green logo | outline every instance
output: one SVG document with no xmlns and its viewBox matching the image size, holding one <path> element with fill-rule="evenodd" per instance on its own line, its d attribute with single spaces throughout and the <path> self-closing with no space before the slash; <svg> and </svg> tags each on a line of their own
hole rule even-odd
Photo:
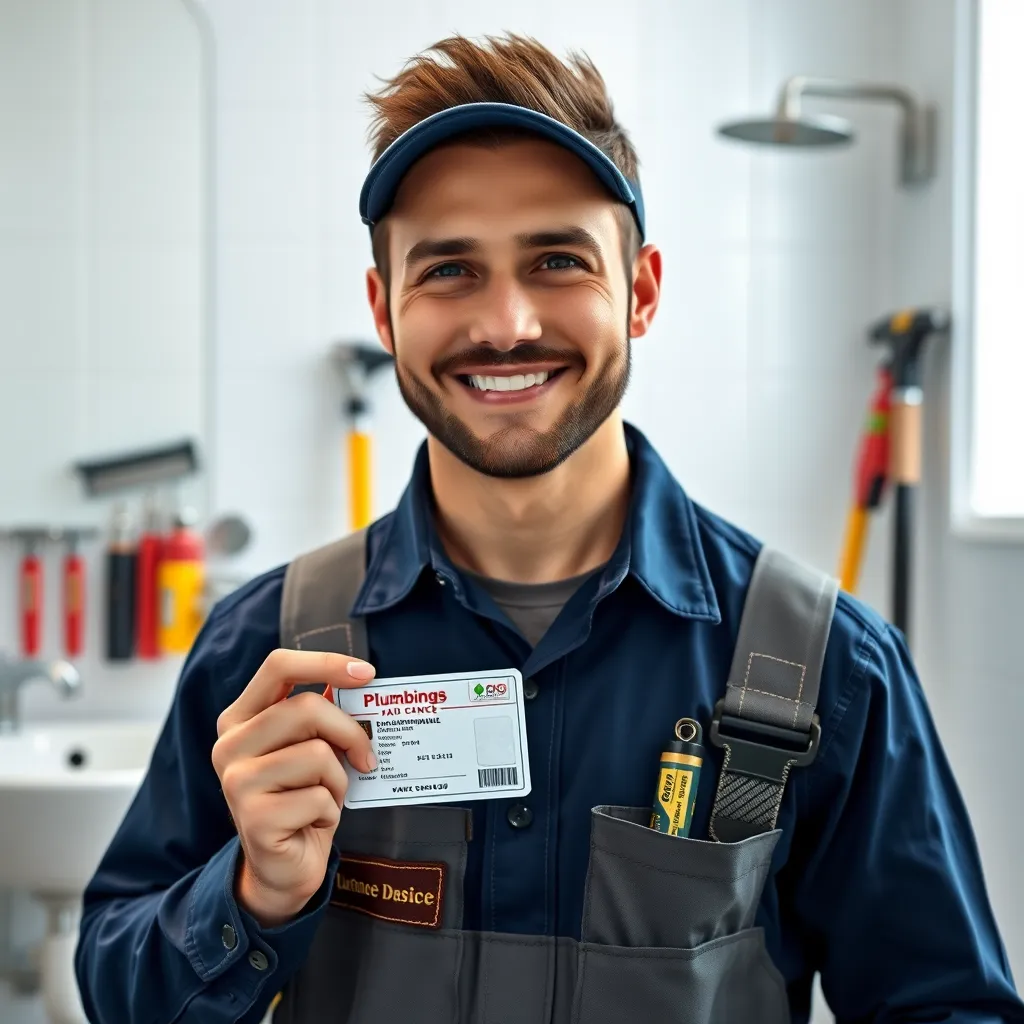
<svg viewBox="0 0 1024 1024">
<path fill-rule="evenodd" d="M 484 687 L 479 683 L 474 687 L 474 692 L 478 697 L 484 693 Z"/>
</svg>

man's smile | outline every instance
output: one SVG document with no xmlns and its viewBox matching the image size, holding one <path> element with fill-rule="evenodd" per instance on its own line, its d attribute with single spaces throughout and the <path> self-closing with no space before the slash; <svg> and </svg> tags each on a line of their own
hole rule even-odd
<svg viewBox="0 0 1024 1024">
<path fill-rule="evenodd" d="M 550 392 L 568 367 L 542 364 L 520 366 L 484 367 L 463 367 L 461 372 L 451 375 L 472 400 L 490 405 L 521 404 L 539 399 Z"/>
</svg>

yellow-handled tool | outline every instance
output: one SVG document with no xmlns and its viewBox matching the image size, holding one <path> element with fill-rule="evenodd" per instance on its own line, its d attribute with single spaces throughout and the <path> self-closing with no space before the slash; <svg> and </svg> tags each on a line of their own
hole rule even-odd
<svg viewBox="0 0 1024 1024">
<path fill-rule="evenodd" d="M 371 406 L 368 395 L 368 380 L 374 372 L 394 361 L 380 346 L 358 341 L 343 341 L 335 344 L 331 356 L 344 377 L 346 393 L 344 411 L 347 424 L 347 454 L 349 485 L 349 528 L 353 532 L 368 525 L 373 519 Z"/>
</svg>

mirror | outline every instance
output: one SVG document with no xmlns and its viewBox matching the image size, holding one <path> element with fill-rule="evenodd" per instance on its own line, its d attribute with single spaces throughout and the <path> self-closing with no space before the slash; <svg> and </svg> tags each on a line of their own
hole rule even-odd
<svg viewBox="0 0 1024 1024">
<path fill-rule="evenodd" d="M 211 36 L 200 5 L 193 0 L 0 0 L 0 533 L 24 526 L 90 527 L 97 532 L 83 552 L 97 570 L 116 501 L 124 500 L 138 523 L 144 498 L 140 488 L 93 494 L 76 466 L 187 443 L 196 450 L 197 470 L 160 490 L 163 499 L 190 507 L 206 520 L 209 425 L 211 288 Z M 14 603 L 21 542 L 10 536 L 0 540 L 0 649 L 18 653 L 20 646 Z M 101 646 L 99 572 L 91 572 L 87 649 Z M 49 608 L 40 657 L 61 656 L 59 610 Z M 48 544 L 46 605 L 59 589 L 60 545 Z"/>
</svg>

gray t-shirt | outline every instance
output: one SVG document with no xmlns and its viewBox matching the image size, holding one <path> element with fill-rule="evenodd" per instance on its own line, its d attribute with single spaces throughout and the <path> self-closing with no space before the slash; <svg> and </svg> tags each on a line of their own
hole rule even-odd
<svg viewBox="0 0 1024 1024">
<path fill-rule="evenodd" d="M 538 584 L 526 584 L 488 578 L 462 568 L 461 573 L 473 580 L 486 590 L 533 648 L 550 627 L 566 603 L 584 582 L 599 569 L 568 579 Z"/>
</svg>

